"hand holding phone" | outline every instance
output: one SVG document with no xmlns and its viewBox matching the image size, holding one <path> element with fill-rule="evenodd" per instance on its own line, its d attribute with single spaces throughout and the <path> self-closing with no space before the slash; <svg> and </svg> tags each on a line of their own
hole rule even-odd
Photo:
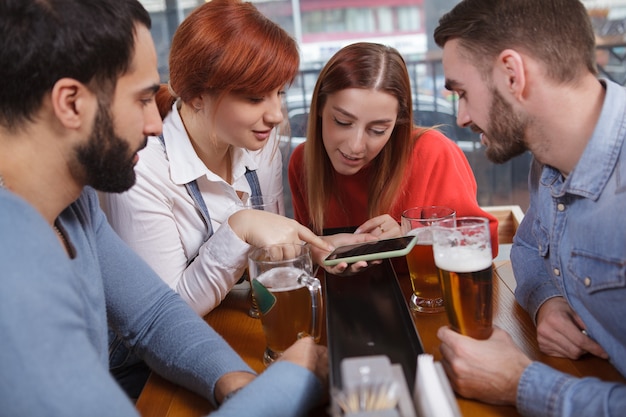
<svg viewBox="0 0 626 417">
<path fill-rule="evenodd" d="M 417 236 L 403 236 L 401 237 L 372 241 L 338 247 L 325 258 L 323 262 L 325 266 L 332 266 L 344 262 L 349 264 L 361 261 L 368 261 L 403 256 L 409 253 L 417 241 Z"/>
</svg>

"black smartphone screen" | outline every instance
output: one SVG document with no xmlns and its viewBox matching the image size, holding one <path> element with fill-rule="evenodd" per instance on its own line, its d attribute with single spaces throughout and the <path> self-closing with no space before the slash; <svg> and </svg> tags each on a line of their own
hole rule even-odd
<svg viewBox="0 0 626 417">
<path fill-rule="evenodd" d="M 413 239 L 415 236 L 404 236 L 401 237 L 361 243 L 343 246 L 336 248 L 326 259 L 331 260 L 339 258 L 344 258 L 389 252 L 399 251 L 405 249 Z"/>
</svg>

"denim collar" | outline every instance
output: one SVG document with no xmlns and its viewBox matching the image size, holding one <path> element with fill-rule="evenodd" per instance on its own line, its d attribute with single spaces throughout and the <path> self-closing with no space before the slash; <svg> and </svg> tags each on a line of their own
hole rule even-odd
<svg viewBox="0 0 626 417">
<path fill-rule="evenodd" d="M 543 184 L 550 186 L 554 197 L 560 197 L 567 193 L 595 200 L 600 196 L 613 171 L 626 135 L 626 90 L 621 86 L 611 81 L 603 79 L 599 81 L 606 87 L 606 94 L 601 113 L 591 138 L 578 162 L 568 178 L 564 181 L 559 171 L 549 166 L 545 166 L 541 178 Z"/>
</svg>

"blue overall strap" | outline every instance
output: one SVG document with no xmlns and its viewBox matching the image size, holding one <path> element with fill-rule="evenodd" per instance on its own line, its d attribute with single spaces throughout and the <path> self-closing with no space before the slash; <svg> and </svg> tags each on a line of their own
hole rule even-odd
<svg viewBox="0 0 626 417">
<path fill-rule="evenodd" d="M 213 230 L 209 213 L 207 207 L 203 198 L 199 190 L 196 180 L 190 182 L 185 184 L 188 193 L 191 197 L 195 203 L 201 214 L 207 228 L 207 233 L 204 239 L 205 242 L 213 235 Z M 167 153 L 163 136 L 159 135 L 158 137 Z"/>
<path fill-rule="evenodd" d="M 262 194 L 260 185 L 256 170 L 250 170 L 247 166 L 246 169 L 245 176 L 248 182 L 251 189 L 251 196 L 261 196 Z"/>
<path fill-rule="evenodd" d="M 196 179 L 190 182 L 185 184 L 187 191 L 194 201 L 199 209 L 207 226 L 207 230 L 208 232 L 204 240 L 205 242 L 212 236 L 213 232 L 210 216 L 204 200 L 201 194 L 197 184 Z"/>
</svg>

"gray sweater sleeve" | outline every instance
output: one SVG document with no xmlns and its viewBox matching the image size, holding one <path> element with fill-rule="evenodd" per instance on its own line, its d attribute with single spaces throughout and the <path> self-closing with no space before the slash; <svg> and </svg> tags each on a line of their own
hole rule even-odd
<svg viewBox="0 0 626 417">
<path fill-rule="evenodd" d="M 111 327 L 116 329 L 119 335 L 126 340 L 153 370 L 166 378 L 190 389 L 214 402 L 213 393 L 216 381 L 227 372 L 242 371 L 254 373 L 218 333 L 209 326 L 173 291 L 158 277 L 154 271 L 121 240 L 108 224 L 98 205 L 92 202 L 93 218 L 98 220 L 95 225 L 99 262 L 102 271 L 108 319 Z"/>
<path fill-rule="evenodd" d="M 289 362 L 277 362 L 272 365 L 258 377 L 221 406 L 217 412 L 212 413 L 211 417 L 231 417 L 239 416 L 256 417 L 275 416 L 288 417 L 305 416 L 320 400 L 322 396 L 322 385 L 315 375 L 304 368 Z"/>
</svg>

